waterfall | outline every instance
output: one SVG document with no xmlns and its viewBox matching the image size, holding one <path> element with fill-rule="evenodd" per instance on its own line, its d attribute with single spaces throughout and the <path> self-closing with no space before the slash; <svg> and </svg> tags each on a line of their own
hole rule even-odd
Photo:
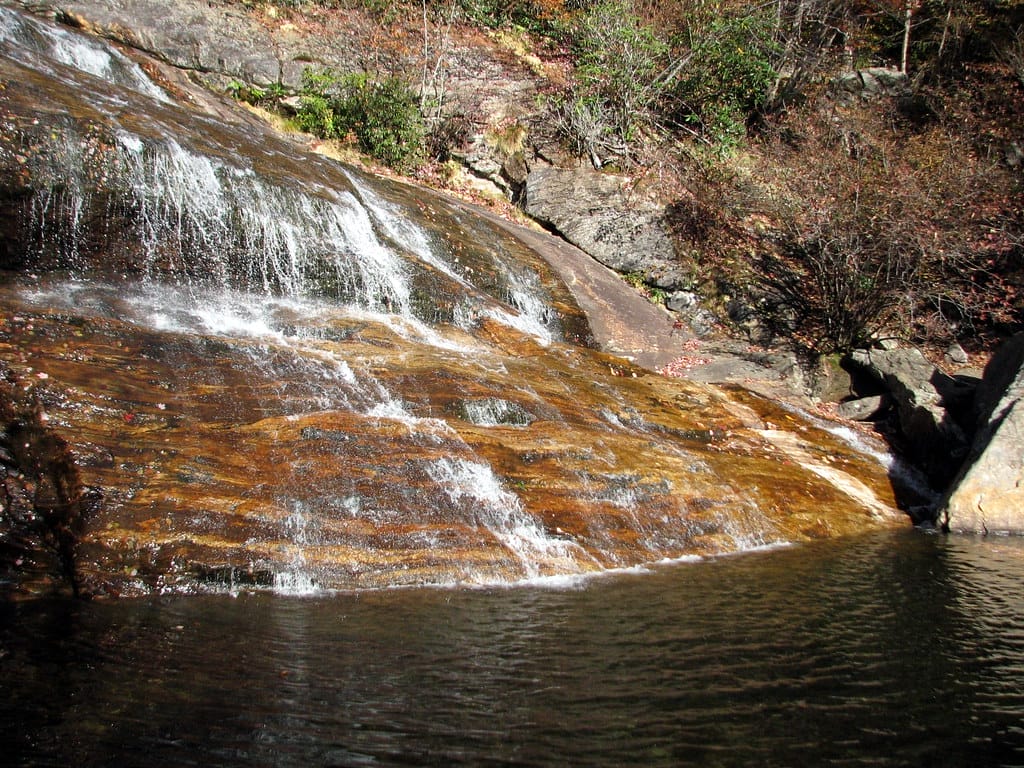
<svg viewBox="0 0 1024 768">
<path fill-rule="evenodd" d="M 885 478 L 820 428 L 804 424 L 823 448 L 779 439 L 763 423 L 771 406 L 632 369 L 624 362 L 567 341 L 589 336 L 581 310 L 554 272 L 522 239 L 434 193 L 378 178 L 307 153 L 253 123 L 226 124 L 173 103 L 129 60 L 106 43 L 0 8 L 0 106 L 14 114 L 16 83 L 30 80 L 52 124 L 26 118 L 5 125 L 0 159 L 16 171 L 13 193 L 0 199 L 0 226 L 7 227 L 0 292 L 0 368 L 80 458 L 83 485 L 96 486 L 104 504 L 83 523 L 80 552 L 82 580 L 98 592 L 135 594 L 257 584 L 292 594 L 328 589 L 422 584 L 503 583 L 592 573 L 694 554 L 713 554 L 858 528 L 885 504 L 851 494 L 885 494 Z M 871 488 L 844 480 L 847 471 L 873 478 Z"/>
<path fill-rule="evenodd" d="M 245 167 L 188 150 L 173 138 L 149 139 L 119 129 L 114 146 L 105 147 L 101 157 L 84 155 L 89 138 L 67 132 L 41 171 L 52 183 L 34 197 L 30 222 L 36 257 L 85 272 L 88 244 L 95 236 L 95 208 L 102 206 L 104 216 L 130 220 L 129 231 L 119 235 L 142 245 L 128 265 L 151 280 L 185 282 L 194 288 L 221 287 L 267 296 L 300 299 L 324 297 L 362 311 L 394 315 L 421 335 L 430 335 L 421 322 L 446 317 L 468 331 L 484 316 L 548 343 L 558 336 L 558 321 L 536 276 L 497 261 L 494 268 L 506 289 L 500 299 L 487 295 L 464 279 L 426 232 L 410 220 L 401 221 L 391 206 L 348 173 L 338 177 L 351 188 L 300 190 L 266 178 Z M 458 309 L 447 309 L 437 298 L 448 293 L 459 293 Z M 98 174 L 101 178 L 99 192 L 93 184 Z"/>
</svg>

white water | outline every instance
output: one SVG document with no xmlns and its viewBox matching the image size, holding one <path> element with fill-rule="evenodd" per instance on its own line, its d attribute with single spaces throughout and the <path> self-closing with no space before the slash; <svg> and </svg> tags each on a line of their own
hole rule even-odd
<svg viewBox="0 0 1024 768">
<path fill-rule="evenodd" d="M 518 560 L 525 579 L 536 579 L 553 569 L 562 575 L 576 573 L 585 570 L 581 563 L 594 561 L 580 546 L 565 538 L 559 538 L 549 535 L 541 524 L 526 513 L 518 497 L 504 487 L 488 465 L 464 459 L 445 459 L 432 461 L 427 468 L 428 473 L 443 490 L 452 504 L 472 506 L 479 523 L 493 534 Z"/>
<path fill-rule="evenodd" d="M 282 524 L 282 532 L 286 538 L 288 550 L 291 556 L 289 568 L 275 573 L 273 588 L 277 593 L 290 595 L 314 595 L 321 591 L 313 575 L 308 569 L 305 555 L 306 549 L 316 543 L 311 520 L 301 502 L 293 502 L 291 512 Z"/>
<path fill-rule="evenodd" d="M 19 57 L 22 62 L 47 73 L 59 76 L 59 71 L 52 65 L 56 63 L 70 67 L 103 80 L 126 87 L 139 93 L 164 102 L 170 101 L 164 91 L 154 84 L 140 67 L 114 48 L 99 41 L 56 27 L 44 24 L 0 5 L 0 43 L 17 47 Z"/>
</svg>

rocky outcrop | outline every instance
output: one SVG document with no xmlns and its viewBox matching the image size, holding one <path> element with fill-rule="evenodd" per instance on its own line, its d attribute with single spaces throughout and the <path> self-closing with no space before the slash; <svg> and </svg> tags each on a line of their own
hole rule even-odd
<svg viewBox="0 0 1024 768">
<path fill-rule="evenodd" d="M 623 273 L 641 273 L 648 283 L 666 289 L 677 289 L 685 284 L 685 277 L 678 265 L 672 243 L 664 224 L 664 209 L 658 204 L 635 192 L 628 177 L 599 172 L 586 168 L 569 169 L 543 166 L 531 170 L 526 180 L 525 209 L 530 216 L 544 223 L 606 266 Z"/>
<path fill-rule="evenodd" d="M 895 413 L 897 423 L 911 461 L 921 467 L 935 488 L 943 488 L 959 467 L 966 454 L 969 440 L 961 421 L 965 403 L 970 401 L 971 391 L 928 361 L 918 349 L 910 348 L 890 350 L 857 350 L 850 360 L 878 383 L 887 394 Z"/>
<path fill-rule="evenodd" d="M 67 23 L 148 53 L 176 67 L 200 72 L 239 78 L 258 85 L 267 85 L 280 80 L 281 70 L 278 47 L 267 31 L 240 8 L 231 9 L 220 4 L 189 0 L 167 3 L 156 0 L 131 0 L 116 2 L 102 1 L 98 2 L 22 2 L 37 14 L 43 11 Z"/>
<path fill-rule="evenodd" d="M 980 423 L 969 457 L 943 500 L 941 507 L 941 521 L 946 530 L 981 533 L 998 532 L 1024 533 L 1024 394 L 1024 334 L 1018 334 L 995 354 L 986 369 L 976 400 Z"/>
<path fill-rule="evenodd" d="M 894 68 L 886 67 L 871 67 L 865 69 L 849 71 L 837 78 L 832 85 L 832 90 L 836 99 L 843 103 L 850 103 L 858 100 L 868 101 L 884 97 L 898 97 L 907 95 L 910 90 L 907 75 Z"/>
</svg>

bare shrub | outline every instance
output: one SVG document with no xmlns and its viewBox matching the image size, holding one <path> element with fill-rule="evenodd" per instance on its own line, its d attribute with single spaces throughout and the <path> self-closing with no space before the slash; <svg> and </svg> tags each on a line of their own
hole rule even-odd
<svg viewBox="0 0 1024 768">
<path fill-rule="evenodd" d="M 678 210 L 677 235 L 694 240 L 711 235 L 707 210 L 727 209 L 731 239 L 715 234 L 718 250 L 704 257 L 703 270 L 717 272 L 733 286 L 740 286 L 769 328 L 814 353 L 849 350 L 882 336 L 896 336 L 922 344 L 939 343 L 996 328 L 1014 329 L 1024 317 L 1020 283 L 1024 270 L 1020 190 L 1007 170 L 977 151 L 967 139 L 941 123 L 915 132 L 900 130 L 893 114 L 867 106 L 843 112 L 796 110 L 751 154 L 747 172 L 699 193 L 696 200 Z"/>
</svg>

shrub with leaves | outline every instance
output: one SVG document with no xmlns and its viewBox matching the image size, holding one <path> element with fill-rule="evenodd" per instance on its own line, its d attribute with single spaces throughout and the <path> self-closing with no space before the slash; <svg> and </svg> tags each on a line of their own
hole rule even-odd
<svg viewBox="0 0 1024 768">
<path fill-rule="evenodd" d="M 664 89 L 668 47 L 649 26 L 643 24 L 633 9 L 631 0 L 600 0 L 580 14 L 571 28 L 572 47 L 576 58 L 576 85 L 553 104 L 559 129 L 581 155 L 589 157 L 597 168 L 609 161 L 627 165 L 631 161 L 634 147 L 644 132 L 657 124 L 656 105 Z"/>
<path fill-rule="evenodd" d="M 303 96 L 297 119 L 300 128 L 323 138 L 340 139 L 353 135 L 362 151 L 389 166 L 401 170 L 412 170 L 422 161 L 426 131 L 417 98 L 408 84 L 395 76 L 376 81 L 365 74 L 337 75 L 329 70 L 316 71 L 308 69 L 303 73 Z"/>
<path fill-rule="evenodd" d="M 707 136 L 717 142 L 733 146 L 744 133 L 747 120 L 766 103 L 776 82 L 777 74 L 773 63 L 779 52 L 775 37 L 774 21 L 762 10 L 735 16 L 725 16 L 714 19 L 692 45 L 686 66 L 675 89 L 679 118 L 696 125 Z"/>
</svg>

